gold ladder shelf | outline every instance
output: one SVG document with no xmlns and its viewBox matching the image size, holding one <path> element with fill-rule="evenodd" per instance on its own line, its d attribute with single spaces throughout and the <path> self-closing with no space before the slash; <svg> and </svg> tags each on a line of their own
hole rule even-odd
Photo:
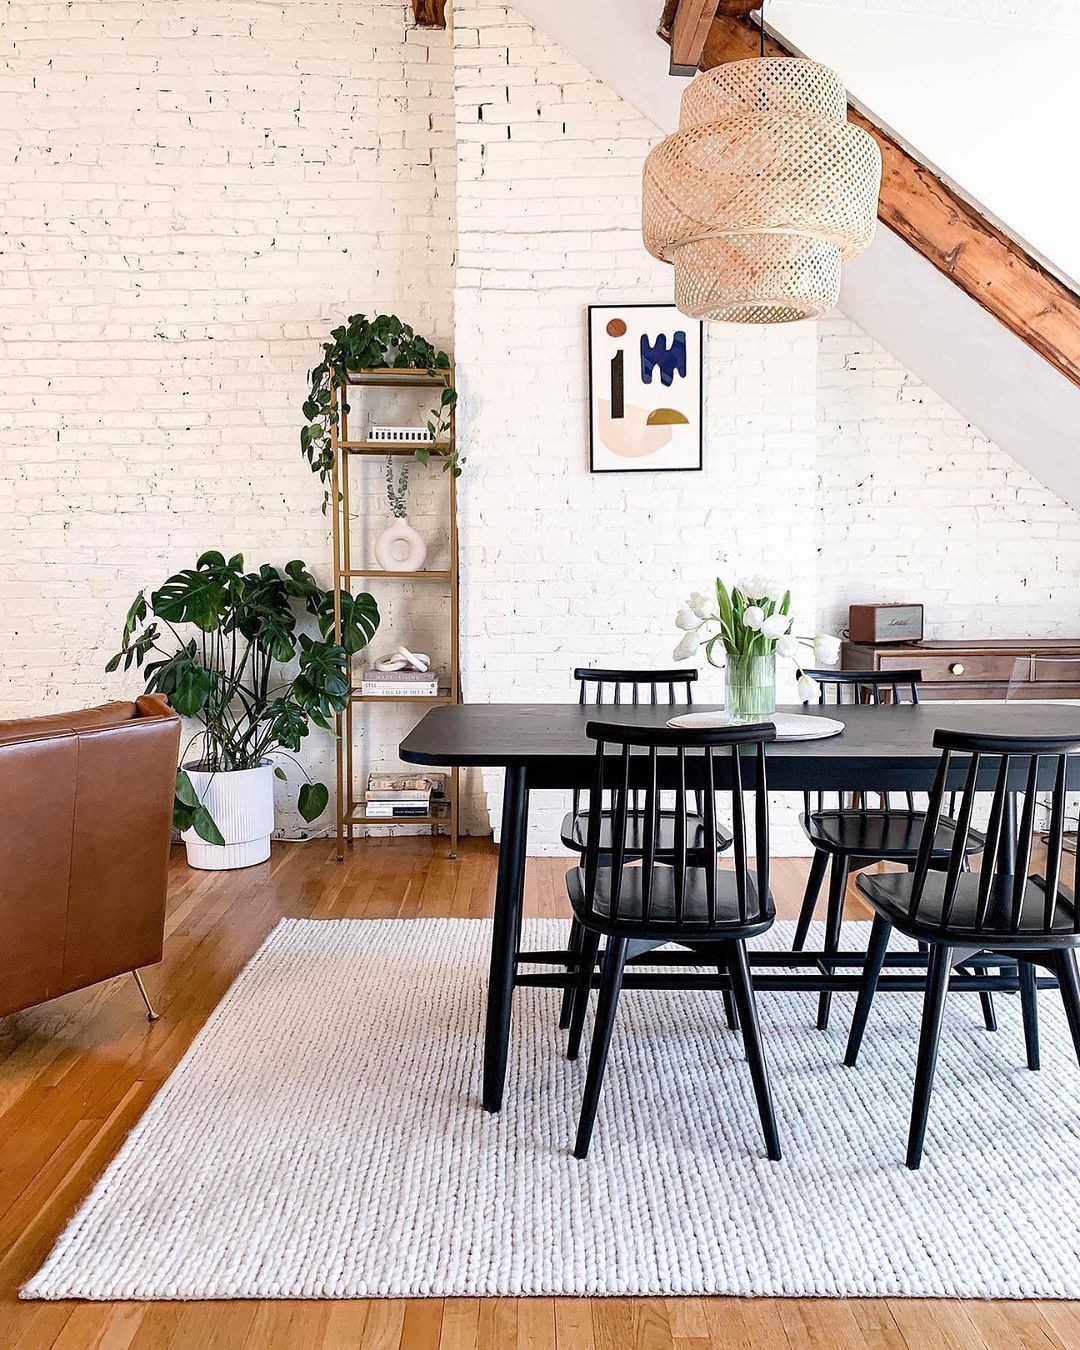
<svg viewBox="0 0 1080 1350">
<path fill-rule="evenodd" d="M 451 408 L 448 442 L 386 443 L 349 439 L 347 388 L 377 387 L 404 390 L 454 388 L 452 369 L 437 372 L 385 369 L 349 371 L 345 384 L 335 383 L 338 423 L 332 438 L 332 528 L 334 563 L 335 635 L 341 640 L 341 617 L 337 594 L 342 590 L 351 591 L 353 579 L 379 579 L 389 581 L 420 581 L 445 584 L 449 590 L 450 658 L 448 671 L 449 683 L 437 696 L 365 696 L 356 689 L 350 669 L 349 703 L 343 716 L 337 717 L 336 792 L 336 829 L 338 861 L 343 860 L 346 842 L 351 844 L 359 827 L 429 826 L 434 837 L 443 829 L 449 833 L 451 859 L 457 856 L 459 837 L 459 769 L 454 767 L 447 773 L 447 801 L 435 815 L 390 819 L 367 815 L 364 802 L 356 797 L 353 709 L 356 704 L 393 703 L 416 703 L 425 711 L 434 704 L 460 703 L 459 636 L 459 599 L 460 577 L 457 519 L 456 481 L 452 473 L 447 472 L 449 567 L 443 570 L 394 571 L 352 567 L 349 464 L 352 460 L 390 455 L 412 455 L 419 448 L 431 450 L 430 468 L 441 472 L 441 458 L 452 452 L 456 443 L 455 409 Z"/>
</svg>

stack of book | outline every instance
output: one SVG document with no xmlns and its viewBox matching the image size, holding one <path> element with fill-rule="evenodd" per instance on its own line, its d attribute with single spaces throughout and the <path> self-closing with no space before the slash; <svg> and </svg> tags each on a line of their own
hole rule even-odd
<svg viewBox="0 0 1080 1350">
<path fill-rule="evenodd" d="M 445 776 L 441 774 L 405 775 L 386 773 L 370 773 L 365 794 L 364 814 L 370 818 L 403 819 L 436 815 L 437 809 L 445 800 Z"/>
<path fill-rule="evenodd" d="M 438 675 L 433 671 L 424 672 L 411 669 L 395 671 L 382 671 L 371 669 L 364 673 L 361 688 L 361 694 L 391 697 L 431 697 L 438 694 Z"/>
</svg>

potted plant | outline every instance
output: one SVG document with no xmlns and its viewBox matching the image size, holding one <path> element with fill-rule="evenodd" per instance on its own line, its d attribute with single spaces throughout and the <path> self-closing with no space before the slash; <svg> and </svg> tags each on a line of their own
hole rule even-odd
<svg viewBox="0 0 1080 1350">
<path fill-rule="evenodd" d="M 725 667 L 725 709 L 733 721 L 750 722 L 765 720 L 775 712 L 775 656 L 799 661 L 800 646 L 812 648 L 817 666 L 835 665 L 840 653 L 840 641 L 825 632 L 808 639 L 791 634 L 790 591 L 759 574 L 728 589 L 721 578 L 715 580 L 715 597 L 695 592 L 677 613 L 675 623 L 684 633 L 673 654 L 676 660 L 690 658 L 703 643 L 709 664 Z M 803 702 L 816 701 L 819 686 L 797 663 L 798 691 Z"/>
<path fill-rule="evenodd" d="M 177 773 L 174 824 L 182 832 L 190 865 L 205 869 L 229 869 L 264 861 L 269 855 L 273 820 L 273 777 L 286 778 L 270 757 L 298 751 L 312 724 L 333 732 L 331 719 L 348 706 L 350 657 L 367 645 L 379 625 L 378 607 L 371 595 L 340 592 L 341 644 L 335 641 L 335 596 L 320 587 L 302 561 L 291 561 L 281 570 L 268 564 L 245 572 L 243 556 L 204 552 L 194 567 L 174 574 L 147 598 L 141 590 L 127 613 L 120 651 L 107 663 L 106 671 L 145 667 L 147 692 L 165 693 L 178 713 L 201 724 L 186 748 Z M 297 805 L 303 819 L 311 823 L 324 811 L 330 797 L 326 785 L 308 780 L 299 789 Z M 297 610 L 309 615 L 318 636 L 298 631 Z M 190 763 L 185 758 L 192 744 L 201 747 Z M 190 637 L 178 630 L 189 624 L 196 631 Z"/>
<path fill-rule="evenodd" d="M 421 370 L 433 375 L 450 370 L 450 357 L 394 315 L 379 315 L 370 320 L 363 314 L 349 316 L 346 323 L 331 330 L 331 341 L 323 344 L 323 359 L 310 373 L 310 389 L 302 408 L 305 421 L 300 433 L 301 452 L 324 485 L 324 512 L 328 504 L 333 464 L 332 435 L 340 417 L 334 393 L 335 382 L 345 387 L 347 372 L 365 369 Z M 457 397 L 455 389 L 446 386 L 441 392 L 437 406 L 428 412 L 426 428 L 434 446 L 449 431 Z M 456 449 L 441 456 L 443 470 L 460 477 L 462 467 Z M 415 458 L 426 465 L 431 455 L 426 446 L 415 450 Z"/>
</svg>

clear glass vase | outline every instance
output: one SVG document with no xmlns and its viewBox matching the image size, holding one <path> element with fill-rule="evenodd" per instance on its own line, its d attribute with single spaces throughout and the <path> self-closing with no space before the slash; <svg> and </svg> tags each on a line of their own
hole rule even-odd
<svg viewBox="0 0 1080 1350">
<path fill-rule="evenodd" d="M 725 709 L 732 720 L 741 723 L 752 723 L 768 720 L 776 710 L 775 687 L 775 652 L 746 655 L 728 654 L 726 660 L 726 688 Z"/>
</svg>

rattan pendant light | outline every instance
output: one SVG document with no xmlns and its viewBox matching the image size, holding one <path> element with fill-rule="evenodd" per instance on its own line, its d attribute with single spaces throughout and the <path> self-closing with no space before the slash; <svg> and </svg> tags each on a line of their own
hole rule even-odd
<svg viewBox="0 0 1080 1350">
<path fill-rule="evenodd" d="M 819 317 L 834 305 L 839 293 L 841 261 L 866 249 L 874 235 L 881 170 L 879 146 L 866 131 L 848 122 L 846 92 L 837 74 L 803 58 L 760 58 L 721 64 L 697 76 L 683 94 L 679 130 L 655 147 L 646 160 L 643 178 L 643 235 L 648 252 L 675 265 L 675 305 L 689 317 L 740 323 L 767 324 Z"/>
</svg>

